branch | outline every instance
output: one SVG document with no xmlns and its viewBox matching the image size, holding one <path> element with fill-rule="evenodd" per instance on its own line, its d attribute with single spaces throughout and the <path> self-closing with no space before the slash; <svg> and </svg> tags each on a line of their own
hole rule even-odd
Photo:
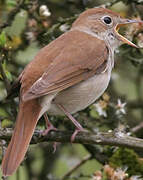
<svg viewBox="0 0 143 180">
<path fill-rule="evenodd" d="M 5 22 L 1 24 L 0 25 L 0 30 L 7 27 L 7 26 L 11 26 L 12 23 L 14 19 L 16 14 L 20 11 L 23 6 L 24 6 L 25 0 L 21 0 L 17 5 L 8 15 L 6 22 Z"/>
<path fill-rule="evenodd" d="M 135 133 L 141 130 L 142 128 L 143 130 L 143 122 L 141 122 L 141 123 L 131 129 L 131 132 L 134 133 Z"/>
<path fill-rule="evenodd" d="M 143 139 L 141 139 L 129 136 L 121 132 L 103 132 L 97 133 L 81 132 L 77 134 L 73 143 L 88 144 L 110 145 L 113 146 L 127 147 L 133 149 L 143 149 Z M 58 131 L 52 131 L 48 134 L 44 136 L 40 135 L 42 134 L 40 130 L 35 130 L 35 132 L 32 139 L 31 144 L 35 144 L 43 142 L 48 142 L 50 141 L 55 142 L 70 143 L 71 141 L 71 137 L 73 133 L 74 132 L 68 131 L 62 131 L 56 130 Z M 13 132 L 11 128 L 4 129 L 0 130 L 0 139 L 2 139 L 8 141 L 10 140 L 12 133 Z"/>
<path fill-rule="evenodd" d="M 86 162 L 92 158 L 92 156 L 90 155 L 86 155 L 88 156 L 84 157 L 84 159 L 83 159 L 73 167 L 63 176 L 61 180 L 65 180 L 75 171 L 80 167 Z"/>
</svg>

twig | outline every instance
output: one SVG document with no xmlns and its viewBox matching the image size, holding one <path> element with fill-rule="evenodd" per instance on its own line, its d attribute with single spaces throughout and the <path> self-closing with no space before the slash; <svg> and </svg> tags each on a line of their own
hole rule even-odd
<svg viewBox="0 0 143 180">
<path fill-rule="evenodd" d="M 92 156 L 91 155 L 87 155 L 87 156 L 82 159 L 84 160 L 82 160 L 72 168 L 61 178 L 61 180 L 65 180 L 76 170 L 86 162 L 91 159 Z"/>
<path fill-rule="evenodd" d="M 13 9 L 8 15 L 6 22 L 5 22 L 1 24 L 0 25 L 0 29 L 2 29 L 6 27 L 11 25 L 13 21 L 13 19 L 14 19 L 16 14 L 20 11 L 23 6 L 25 2 L 25 0 L 20 0 L 22 1 L 18 3 L 16 7 L 16 8 Z"/>
<path fill-rule="evenodd" d="M 143 122 L 141 122 L 141 123 L 131 129 L 131 132 L 134 133 L 138 132 L 140 129 L 143 129 Z"/>
<path fill-rule="evenodd" d="M 93 157 L 101 164 L 105 164 L 108 160 L 108 158 L 109 158 L 107 154 L 104 153 L 103 148 L 102 146 L 102 148 L 95 144 L 84 144 L 84 147 L 92 156 Z"/>
<path fill-rule="evenodd" d="M 88 144 L 110 145 L 113 146 L 127 147 L 133 149 L 143 149 L 143 139 L 132 137 L 122 133 L 123 132 L 103 132 L 95 133 L 81 132 L 77 134 L 73 143 Z M 31 144 L 35 144 L 43 142 L 50 142 L 48 141 L 55 142 L 70 143 L 71 141 L 71 137 L 73 133 L 74 132 L 68 131 L 52 131 L 47 134 L 48 135 L 42 136 L 41 133 L 42 135 L 41 131 L 37 130 L 36 129 L 32 139 Z M 9 141 L 13 132 L 12 129 L 8 128 L 0 131 L 0 139 L 2 139 L 6 141 Z"/>
</svg>

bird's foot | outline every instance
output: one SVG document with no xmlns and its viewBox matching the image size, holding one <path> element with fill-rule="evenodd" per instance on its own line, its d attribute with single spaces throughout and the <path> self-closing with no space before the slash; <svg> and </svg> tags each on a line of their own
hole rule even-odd
<svg viewBox="0 0 143 180">
<path fill-rule="evenodd" d="M 58 104 L 57 105 L 65 114 L 72 122 L 76 127 L 76 129 L 74 133 L 72 134 L 71 138 L 71 142 L 73 142 L 74 141 L 76 136 L 79 132 L 83 132 L 84 131 L 85 133 L 86 130 L 81 126 L 79 122 L 77 122 L 77 120 L 62 106 L 64 105 Z"/>
<path fill-rule="evenodd" d="M 54 131 L 58 130 L 56 129 L 58 128 L 55 128 L 49 120 L 47 115 L 45 112 L 44 117 L 46 124 L 46 130 L 43 131 L 42 134 L 44 136 L 48 134 L 49 132 L 53 130 Z"/>
<path fill-rule="evenodd" d="M 42 136 L 46 136 L 50 131 L 57 131 L 57 127 L 56 129 L 52 124 L 52 122 L 51 124 L 46 113 L 44 114 L 44 118 L 46 122 L 46 128 L 47 126 L 46 131 L 45 129 L 42 133 Z M 57 146 L 59 143 L 58 142 L 54 142 L 53 145 L 53 153 L 55 153 L 57 148 Z"/>
<path fill-rule="evenodd" d="M 81 127 L 82 128 L 77 128 L 74 132 L 71 137 L 71 143 L 73 143 L 77 134 L 80 132 L 87 132 L 87 130 L 85 130 L 85 129 Z"/>
<path fill-rule="evenodd" d="M 50 131 L 57 131 L 57 127 L 56 129 L 52 124 L 49 124 L 49 125 L 46 130 L 45 129 L 42 133 L 42 136 L 46 136 Z M 57 148 L 57 146 L 59 143 L 58 142 L 54 142 L 53 145 L 53 153 L 55 153 Z"/>
<path fill-rule="evenodd" d="M 43 136 L 47 135 L 50 131 L 57 131 L 57 127 L 56 129 L 52 124 L 49 124 L 49 125 L 42 133 Z"/>
</svg>

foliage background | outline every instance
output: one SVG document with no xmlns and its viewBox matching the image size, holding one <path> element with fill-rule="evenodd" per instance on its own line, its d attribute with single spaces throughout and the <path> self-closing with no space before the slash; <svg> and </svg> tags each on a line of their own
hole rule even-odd
<svg viewBox="0 0 143 180">
<path fill-rule="evenodd" d="M 13 127 L 18 109 L 18 98 L 13 96 L 8 99 L 6 97 L 10 91 L 11 85 L 16 79 L 27 63 L 31 61 L 38 51 L 44 46 L 69 29 L 71 24 L 78 15 L 87 8 L 103 5 L 109 8 L 125 17 L 143 19 L 143 0 L 114 0 L 110 1 L 106 0 L 31 0 L 0 0 L 0 110 L 1 130 L 6 127 Z M 13 176 L 8 178 L 8 180 L 37 180 L 64 179 L 63 177 L 68 171 L 84 158 L 87 157 L 84 163 L 71 174 L 72 177 L 66 177 L 65 179 L 76 179 L 83 180 L 100 178 L 105 180 L 109 179 L 121 179 L 118 175 L 122 173 L 122 179 L 131 179 L 131 178 L 142 179 L 143 172 L 142 151 L 132 150 L 114 147 L 94 145 L 66 144 L 60 144 L 54 154 L 52 143 L 42 143 L 40 144 L 31 145 L 24 162 L 17 172 Z M 143 112 L 143 49 L 136 49 L 123 44 L 116 52 L 115 57 L 115 67 L 113 71 L 110 84 L 106 92 L 96 103 L 85 110 L 74 115 L 84 127 L 95 132 L 113 130 L 117 129 L 124 132 L 132 133 L 134 136 L 142 138 L 143 134 L 142 128 L 143 124 L 142 120 Z M 121 30 L 121 33 L 137 44 L 143 47 L 143 26 L 134 24 L 133 25 Z M 53 124 L 59 129 L 75 130 L 67 118 L 59 117 L 49 117 Z M 8 142 L 1 140 L 1 159 Z M 42 118 L 38 124 L 37 129 L 44 129 L 45 124 Z M 49 10 L 41 11 L 42 5 L 46 5 Z M 18 92 L 14 92 L 15 96 L 18 95 Z"/>
</svg>

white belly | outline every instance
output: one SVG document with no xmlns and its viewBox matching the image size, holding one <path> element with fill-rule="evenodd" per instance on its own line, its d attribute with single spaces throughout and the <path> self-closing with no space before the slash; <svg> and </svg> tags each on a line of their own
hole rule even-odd
<svg viewBox="0 0 143 180">
<path fill-rule="evenodd" d="M 111 73 L 106 71 L 107 72 L 101 73 L 103 74 L 96 75 L 90 78 L 89 79 L 78 84 L 63 91 L 62 91 L 56 95 L 50 105 L 50 106 L 47 107 L 47 112 L 52 115 L 63 115 L 63 112 L 57 107 L 55 103 L 58 103 L 63 105 L 67 111 L 71 113 L 72 114 L 86 108 L 87 107 L 91 104 L 98 98 L 101 96 L 106 89 L 109 83 Z M 42 105 L 43 107 L 47 100 L 49 95 L 45 97 L 44 97 L 42 101 Z"/>
</svg>

